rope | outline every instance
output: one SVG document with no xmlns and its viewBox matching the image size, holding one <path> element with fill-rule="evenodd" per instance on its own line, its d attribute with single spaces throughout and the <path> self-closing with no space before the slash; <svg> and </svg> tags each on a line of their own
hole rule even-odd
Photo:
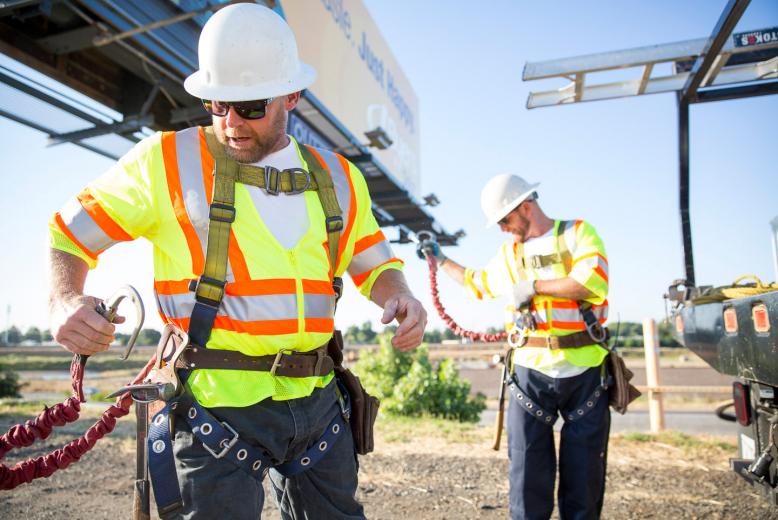
<svg viewBox="0 0 778 520">
<path fill-rule="evenodd" d="M 43 456 L 17 463 L 12 469 L 0 463 L 0 490 L 9 490 L 38 478 L 50 476 L 56 471 L 67 467 L 93 448 L 97 441 L 113 430 L 117 419 L 127 415 L 133 402 L 130 393 L 125 393 L 117 398 L 115 403 L 106 410 L 98 421 L 89 428 L 83 436 L 72 441 L 63 447 Z M 34 419 L 13 427 L 0 438 L 0 459 L 11 449 L 29 446 L 37 439 L 46 439 L 54 428 L 73 422 L 79 418 L 82 391 L 80 383 L 83 379 L 83 365 L 78 370 L 74 365 L 79 364 L 74 362 L 71 366 L 74 395 L 65 401 L 51 408 L 45 407 L 43 412 Z M 154 354 L 147 364 L 136 376 L 130 384 L 138 383 L 146 377 L 157 358 Z"/>
<path fill-rule="evenodd" d="M 494 333 L 485 333 L 468 330 L 461 327 L 455 322 L 453 318 L 446 313 L 445 309 L 440 301 L 437 280 L 437 261 L 433 255 L 427 255 L 427 261 L 430 272 L 430 288 L 432 296 L 433 305 L 441 318 L 446 324 L 456 335 L 477 341 L 486 342 L 498 342 L 506 340 L 508 336 L 508 332 Z"/>
<path fill-rule="evenodd" d="M 744 298 L 778 290 L 778 283 L 763 283 L 756 275 L 745 275 L 736 279 L 731 285 L 712 288 L 707 289 L 704 293 L 692 300 L 692 304 L 699 305 L 723 301 L 730 299 Z M 740 284 L 745 280 L 753 280 L 753 283 Z"/>
</svg>

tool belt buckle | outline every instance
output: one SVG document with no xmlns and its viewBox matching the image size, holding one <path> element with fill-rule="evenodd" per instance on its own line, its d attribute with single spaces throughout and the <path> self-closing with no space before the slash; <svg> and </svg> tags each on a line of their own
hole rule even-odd
<svg viewBox="0 0 778 520">
<path fill-rule="evenodd" d="M 233 434 L 233 438 L 228 440 L 224 438 L 220 443 L 221 451 L 217 452 L 211 449 L 207 444 L 203 443 L 203 446 L 214 458 L 219 459 L 224 457 L 231 449 L 237 442 L 239 438 L 239 434 L 226 422 L 219 423 L 228 431 Z"/>
<path fill-rule="evenodd" d="M 270 374 L 275 377 L 277 369 L 281 366 L 281 361 L 284 355 L 289 355 L 294 351 L 286 350 L 280 350 L 276 355 L 270 370 Z"/>
</svg>

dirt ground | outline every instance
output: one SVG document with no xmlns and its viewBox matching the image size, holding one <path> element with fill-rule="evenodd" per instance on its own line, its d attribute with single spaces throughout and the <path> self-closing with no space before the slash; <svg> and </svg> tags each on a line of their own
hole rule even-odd
<svg viewBox="0 0 778 520">
<path fill-rule="evenodd" d="M 400 428 L 388 426 L 380 432 L 376 452 L 361 458 L 359 496 L 370 519 L 488 519 L 507 518 L 507 458 L 504 447 L 501 453 L 490 451 L 491 428 L 477 428 L 464 433 L 443 431 L 433 425 L 417 432 L 412 425 L 406 424 Z M 729 470 L 727 458 L 734 455 L 734 439 L 693 438 L 691 446 L 656 439 L 646 442 L 619 435 L 611 438 L 604 519 L 778 519 L 778 511 Z M 41 479 L 9 491 L 0 492 L 0 519 L 116 519 L 130 517 L 134 468 L 133 422 L 125 418 L 120 420 L 115 431 L 101 442 L 79 462 L 47 479 Z M 10 452 L 2 462 L 7 465 L 51 451 L 84 432 L 94 419 L 83 419 L 59 430 L 51 437 L 30 447 Z M 23 417 L 3 416 L 0 420 L 0 431 L 4 432 Z M 279 519 L 271 498 L 266 504 L 264 519 Z"/>
</svg>

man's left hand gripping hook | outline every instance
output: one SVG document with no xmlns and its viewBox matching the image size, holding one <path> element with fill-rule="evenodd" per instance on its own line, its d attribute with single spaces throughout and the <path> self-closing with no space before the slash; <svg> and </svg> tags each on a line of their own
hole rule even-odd
<svg viewBox="0 0 778 520">
<path fill-rule="evenodd" d="M 129 340 L 125 352 L 120 359 L 125 360 L 129 357 L 142 327 L 145 317 L 144 307 L 140 296 L 136 289 L 128 285 L 121 287 L 110 297 L 97 305 L 96 311 L 108 321 L 113 322 L 117 316 L 119 304 L 126 298 L 130 299 L 135 305 L 136 311 L 136 326 Z M 83 392 L 83 381 L 86 362 L 89 357 L 88 355 L 74 354 L 70 369 L 74 394 L 81 402 L 86 402 Z"/>
</svg>

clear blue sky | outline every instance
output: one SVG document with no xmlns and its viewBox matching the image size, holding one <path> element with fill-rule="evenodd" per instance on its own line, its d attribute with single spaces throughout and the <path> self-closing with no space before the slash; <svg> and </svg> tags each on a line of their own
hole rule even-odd
<svg viewBox="0 0 778 520">
<path fill-rule="evenodd" d="M 484 3 L 443 1 L 363 0 L 415 90 L 420 106 L 422 193 L 436 192 L 442 204 L 430 210 L 450 232 L 462 228 L 468 233 L 459 246 L 445 251 L 457 261 L 477 268 L 485 264 L 505 237 L 496 229 L 485 230 L 478 197 L 485 181 L 497 173 L 513 172 L 540 183 L 541 206 L 551 217 L 587 219 L 600 231 L 610 259 L 611 320 L 633 321 L 664 316 L 662 295 L 671 281 L 684 275 L 678 209 L 677 119 L 674 94 L 665 94 L 532 110 L 525 109 L 528 92 L 562 87 L 563 81 L 521 82 L 524 63 L 709 36 L 726 1 L 666 1 L 532 2 L 507 0 Z M 778 95 L 691 106 L 691 213 L 698 284 L 725 284 L 744 273 L 756 274 L 764 280 L 775 280 L 768 222 L 778 214 L 778 167 L 775 160 Z M 45 148 L 45 135 L 0 118 L 0 150 L 5 158 L 5 188 L 0 191 L 3 282 L 0 287 L 0 328 L 5 328 L 5 307 L 12 305 L 10 321 L 24 329 L 31 325 L 46 327 L 46 223 L 52 212 L 110 164 L 109 160 L 68 144 Z M 119 246 L 106 253 L 87 284 L 89 293 L 106 297 L 120 284 L 133 283 L 145 298 L 149 326 L 160 327 L 151 296 L 150 246 L 141 243 Z M 479 329 L 502 322 L 502 303 L 474 303 L 442 275 L 441 290 L 445 306 L 463 326 Z M 432 315 L 432 328 L 443 326 L 431 308 L 425 264 L 415 258 L 413 246 L 396 246 L 397 254 L 406 260 L 406 276 Z M 352 288 L 339 307 L 337 322 L 341 327 L 381 319 L 378 307 L 365 306 Z M 754 0 L 735 31 L 778 26 L 778 1 Z M 14 99 L 3 89 L 0 104 L 6 110 Z"/>
</svg>

